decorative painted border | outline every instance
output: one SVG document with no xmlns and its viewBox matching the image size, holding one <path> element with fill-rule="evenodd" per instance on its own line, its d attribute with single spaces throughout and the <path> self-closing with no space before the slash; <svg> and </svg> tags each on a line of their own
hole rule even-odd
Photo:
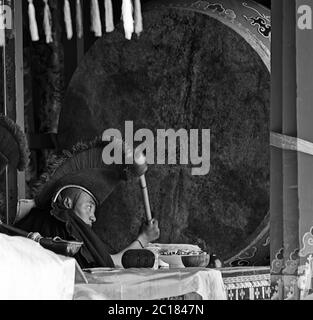
<svg viewBox="0 0 313 320">
<path fill-rule="evenodd" d="M 284 263 L 284 248 L 280 248 L 278 252 L 276 253 L 275 257 L 276 258 L 272 260 L 271 269 L 271 274 L 280 274 L 285 266 Z"/>
<path fill-rule="evenodd" d="M 271 17 L 264 14 L 262 14 L 256 9 L 250 6 L 245 2 L 243 2 L 242 5 L 247 8 L 257 13 L 257 16 L 254 16 L 248 17 L 245 15 L 242 16 L 248 21 L 250 21 L 251 26 L 258 26 L 258 33 L 264 37 L 270 39 L 271 37 Z"/>
<path fill-rule="evenodd" d="M 283 270 L 283 274 L 286 275 L 297 275 L 300 262 L 299 257 L 299 251 L 301 251 L 297 248 L 289 255 L 289 259 L 285 261 L 285 267 Z"/>
<path fill-rule="evenodd" d="M 292 252 L 290 253 L 288 261 L 284 259 L 284 248 L 280 248 L 278 252 L 276 253 L 275 257 L 276 258 L 272 260 L 271 269 L 271 274 L 277 274 L 275 275 L 282 273 L 285 275 L 296 275 L 298 270 L 299 264 L 299 249 L 297 248 Z"/>
<path fill-rule="evenodd" d="M 309 255 L 313 254 L 313 225 L 310 230 L 310 232 L 305 233 L 302 239 L 302 248 L 299 253 L 299 256 L 302 257 L 306 257 Z"/>
<path fill-rule="evenodd" d="M 228 0 L 210 1 L 201 0 L 197 1 L 187 0 L 160 0 L 158 7 L 155 5 L 148 6 L 147 10 L 163 7 L 163 8 L 168 8 L 192 10 L 204 14 L 206 14 L 223 23 L 232 29 L 245 39 L 258 54 L 264 63 L 270 73 L 271 67 L 270 60 L 271 42 L 271 35 L 270 10 L 266 8 L 262 8 L 252 1 L 248 0 L 242 3 Z"/>
<path fill-rule="evenodd" d="M 198 1 L 195 3 L 191 4 L 191 6 L 189 7 L 196 9 L 206 11 L 211 11 L 211 12 L 219 14 L 219 15 L 228 19 L 233 22 L 237 17 L 236 13 L 231 9 L 225 9 L 223 4 L 221 3 L 211 3 L 207 1 Z"/>
</svg>

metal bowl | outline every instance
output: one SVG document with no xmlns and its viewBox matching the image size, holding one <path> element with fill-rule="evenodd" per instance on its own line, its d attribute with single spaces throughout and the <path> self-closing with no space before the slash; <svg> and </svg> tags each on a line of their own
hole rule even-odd
<svg viewBox="0 0 313 320">
<path fill-rule="evenodd" d="M 181 256 L 181 259 L 183 264 L 186 268 L 193 267 L 203 268 L 207 267 L 210 261 L 210 255 L 206 253 L 201 253 L 203 254 L 193 255 L 185 255 Z"/>
<path fill-rule="evenodd" d="M 160 257 L 159 258 L 165 263 L 169 265 L 169 268 L 176 268 L 174 269 L 184 268 L 184 266 L 182 262 L 181 255 L 160 255 Z"/>
</svg>

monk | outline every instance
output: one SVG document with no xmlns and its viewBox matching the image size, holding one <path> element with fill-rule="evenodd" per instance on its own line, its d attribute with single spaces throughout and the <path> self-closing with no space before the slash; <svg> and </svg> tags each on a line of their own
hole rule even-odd
<svg viewBox="0 0 313 320">
<path fill-rule="evenodd" d="M 158 225 L 158 221 L 154 219 L 148 224 L 143 224 L 135 241 L 122 251 L 117 254 L 111 255 L 107 252 L 107 247 L 92 229 L 92 225 L 96 222 L 95 212 L 99 201 L 89 190 L 81 186 L 65 186 L 60 193 L 57 194 L 50 207 L 45 209 L 33 208 L 28 216 L 15 225 L 17 227 L 29 232 L 38 232 L 44 237 L 54 237 L 58 236 L 65 240 L 71 240 L 85 243 L 75 257 L 77 261 L 82 268 L 108 267 L 122 267 L 121 259 L 125 251 L 132 249 L 141 249 L 146 247 L 149 243 L 158 239 L 160 235 L 160 231 Z"/>
</svg>

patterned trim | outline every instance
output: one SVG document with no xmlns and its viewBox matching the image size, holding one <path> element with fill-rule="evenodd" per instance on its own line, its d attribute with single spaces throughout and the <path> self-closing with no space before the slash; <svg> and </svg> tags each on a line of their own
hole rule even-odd
<svg viewBox="0 0 313 320">
<path fill-rule="evenodd" d="M 266 274 L 268 275 L 259 275 L 251 276 L 235 277 L 223 278 L 224 284 L 228 284 L 233 283 L 231 284 L 240 283 L 246 283 L 261 282 L 265 282 L 269 285 L 270 278 L 270 274 Z"/>
<path fill-rule="evenodd" d="M 211 3 L 208 1 L 196 1 L 198 2 L 192 4 L 191 7 L 199 10 L 210 11 L 228 19 L 231 21 L 234 21 L 237 17 L 236 12 L 235 14 L 234 10 L 224 8 L 223 4 L 221 3 Z"/>
<path fill-rule="evenodd" d="M 313 254 L 313 227 L 311 227 L 310 232 L 305 233 L 302 239 L 302 244 L 303 246 L 299 253 L 300 258 L 301 257 L 305 257 L 309 255 Z"/>
<path fill-rule="evenodd" d="M 284 248 L 280 248 L 278 252 L 276 253 L 275 257 L 276 258 L 272 260 L 271 269 L 271 273 L 274 274 L 280 274 L 284 267 Z"/>
<path fill-rule="evenodd" d="M 228 290 L 232 290 L 244 288 L 251 288 L 262 287 L 266 287 L 270 286 L 270 282 L 268 281 L 251 281 L 251 282 L 233 283 L 225 284 L 225 288 Z"/>
<path fill-rule="evenodd" d="M 289 258 L 286 262 L 285 260 L 285 268 L 283 269 L 283 273 L 286 275 L 296 275 L 298 270 L 299 262 L 299 249 L 295 249 L 289 256 Z"/>
<path fill-rule="evenodd" d="M 266 265 L 270 262 L 265 261 L 265 255 L 267 250 L 270 251 L 268 247 L 270 243 L 270 239 L 269 235 L 270 231 L 270 226 L 269 222 L 270 218 L 270 214 L 268 213 L 253 236 L 253 240 L 251 237 L 250 243 L 236 255 L 226 261 L 225 260 L 225 265 L 228 265 L 232 267 L 244 267 L 253 266 L 259 262 L 262 257 L 263 264 Z"/>
<path fill-rule="evenodd" d="M 256 9 L 247 5 L 248 4 L 244 2 L 242 5 L 247 8 L 252 10 L 253 11 L 258 15 L 254 17 L 248 17 L 245 15 L 242 16 L 248 21 L 250 21 L 251 25 L 253 26 L 257 25 L 258 27 L 258 33 L 264 37 L 266 38 L 270 38 L 271 36 L 271 17 L 266 15 L 262 14 Z"/>
<path fill-rule="evenodd" d="M 270 287 L 266 285 L 266 286 L 257 287 L 243 288 L 239 288 L 226 290 L 228 300 L 270 300 L 271 296 L 271 289 Z"/>
</svg>

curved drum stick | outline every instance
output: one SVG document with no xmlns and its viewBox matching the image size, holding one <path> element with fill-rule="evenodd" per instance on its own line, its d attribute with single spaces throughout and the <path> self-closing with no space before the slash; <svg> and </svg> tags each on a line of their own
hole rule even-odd
<svg viewBox="0 0 313 320">
<path fill-rule="evenodd" d="M 150 225 L 152 221 L 152 216 L 151 211 L 149 197 L 148 192 L 145 175 L 143 174 L 144 175 L 140 176 L 140 183 L 143 197 L 145 209 L 147 221 Z"/>
</svg>

